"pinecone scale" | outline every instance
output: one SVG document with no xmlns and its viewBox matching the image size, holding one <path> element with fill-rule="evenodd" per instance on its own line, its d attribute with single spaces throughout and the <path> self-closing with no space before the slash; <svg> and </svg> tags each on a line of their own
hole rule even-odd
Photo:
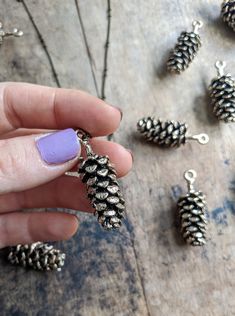
<svg viewBox="0 0 235 316">
<path fill-rule="evenodd" d="M 181 230 L 183 237 L 187 243 L 193 246 L 200 246 L 206 244 L 206 231 L 207 227 L 206 212 L 207 208 L 206 206 L 205 195 L 200 191 L 189 192 L 186 196 L 180 198 L 178 202 L 179 216 L 180 218 Z"/>
<path fill-rule="evenodd" d="M 82 179 L 82 183 L 86 183 L 87 187 L 88 198 L 90 199 L 91 203 L 95 210 L 95 215 L 97 215 L 99 223 L 106 229 L 114 229 L 120 227 L 124 216 L 125 206 L 125 201 L 122 195 L 117 179 L 116 171 L 110 162 L 108 156 L 101 156 L 94 154 L 87 157 L 81 165 L 79 169 L 79 173 Z"/>
</svg>

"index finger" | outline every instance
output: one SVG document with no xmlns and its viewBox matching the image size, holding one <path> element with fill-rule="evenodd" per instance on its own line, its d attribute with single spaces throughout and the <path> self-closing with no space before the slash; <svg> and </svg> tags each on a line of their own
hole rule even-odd
<svg viewBox="0 0 235 316">
<path fill-rule="evenodd" d="M 55 129 L 62 129 L 70 127 L 81 128 L 93 136 L 103 136 L 113 133 L 118 127 L 120 122 L 121 116 L 120 110 L 114 107 L 109 105 L 100 99 L 90 95 L 88 93 L 78 90 L 55 88 L 23 83 L 2 83 L 0 86 L 0 134 L 8 132 L 18 128 L 32 128 Z"/>
</svg>

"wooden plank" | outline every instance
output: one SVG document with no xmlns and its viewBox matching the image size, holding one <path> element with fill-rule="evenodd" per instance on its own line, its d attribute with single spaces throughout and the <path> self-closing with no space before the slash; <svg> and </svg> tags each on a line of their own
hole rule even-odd
<svg viewBox="0 0 235 316">
<path fill-rule="evenodd" d="M 0 294 L 1 315 L 89 315 L 145 315 L 147 311 L 133 245 L 133 231 L 131 222 L 127 220 L 121 232 L 109 233 L 103 231 L 93 217 L 83 215 L 81 219 L 79 232 L 72 240 L 59 244 L 58 247 L 65 250 L 67 254 L 66 266 L 61 273 L 43 274 L 12 267 L 5 262 L 5 251 L 2 251 L 1 261 L 2 277 L 0 283 L 2 290 Z M 2 0 L 1 5 L 6 12 L 11 12 L 10 21 L 19 22 L 26 35 L 21 39 L 10 39 L 4 43 L 1 62 L 5 72 L 1 80 L 21 80 L 34 82 L 47 85 L 55 85 L 58 79 L 60 86 L 81 88 L 95 94 L 96 92 L 90 64 L 81 29 L 81 23 L 78 18 L 74 1 L 61 2 L 55 1 L 40 1 L 40 5 L 34 1 L 25 1 L 25 6 L 21 3 L 10 3 Z M 38 35 L 45 44 L 49 59 L 39 40 Z M 53 74 L 50 61 L 56 73 L 56 78 Z M 20 66 L 13 72 L 16 63 Z M 32 28 L 32 20 L 35 25 Z"/>
<path fill-rule="evenodd" d="M 175 1 L 121 2 L 113 1 L 113 23 L 109 69 L 111 73 L 108 80 L 108 100 L 115 104 L 121 105 L 124 111 L 124 118 L 116 139 L 134 152 L 135 162 L 133 173 L 124 180 L 125 190 L 130 209 L 128 216 L 134 225 L 136 251 L 146 294 L 150 315 L 235 315 L 234 275 L 235 262 L 234 233 L 234 210 L 235 206 L 234 187 L 234 126 L 219 124 L 212 115 L 207 94 L 207 86 L 216 73 L 213 65 L 216 59 L 227 60 L 228 69 L 235 73 L 234 50 L 234 33 L 227 29 L 219 19 L 220 1 Z M 198 173 L 197 186 L 207 194 L 209 209 L 209 240 L 207 246 L 199 249 L 187 247 L 182 243 L 175 220 L 176 212 L 175 206 L 179 193 L 185 192 L 186 186 L 182 176 L 184 171 L 189 168 L 194 168 Z M 193 143 L 177 150 L 162 150 L 141 141 L 135 133 L 135 125 L 138 119 L 149 114 L 154 114 L 163 118 L 187 121 L 192 133 L 207 132 L 211 138 L 210 144 L 204 147 Z M 174 46 L 177 37 L 182 30 L 191 28 L 192 19 L 203 19 L 204 27 L 201 31 L 204 44 L 197 58 L 190 68 L 180 76 L 165 75 L 164 68 L 169 49 Z"/>
<path fill-rule="evenodd" d="M 0 81 L 22 81 L 34 83 L 43 83 L 49 85 L 56 85 L 51 72 L 50 66 L 36 34 L 28 17 L 21 3 L 14 1 L 8 1 L 0 0 L 1 10 L 1 20 L 4 25 L 4 29 L 11 30 L 15 27 L 24 30 L 24 36 L 20 38 L 10 38 L 6 39 L 1 47 L 0 52 L 1 55 L 0 62 L 1 71 L 0 76 Z"/>
</svg>

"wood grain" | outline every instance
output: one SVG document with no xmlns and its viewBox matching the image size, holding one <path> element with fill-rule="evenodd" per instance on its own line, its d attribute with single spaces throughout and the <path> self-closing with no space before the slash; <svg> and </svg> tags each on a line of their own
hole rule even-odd
<svg viewBox="0 0 235 316">
<path fill-rule="evenodd" d="M 154 316 L 235 315 L 235 245 L 234 241 L 235 227 L 235 155 L 234 125 L 219 124 L 213 116 L 208 98 L 207 87 L 215 75 L 214 62 L 218 59 L 226 60 L 228 71 L 235 75 L 235 35 L 219 20 L 220 0 L 179 1 L 175 0 L 155 1 L 124 1 L 112 0 L 112 25 L 106 89 L 107 102 L 120 106 L 125 114 L 119 130 L 114 136 L 115 140 L 132 150 L 135 157 L 134 170 L 122 181 L 128 205 L 128 212 L 126 222 L 121 231 L 109 234 L 100 229 L 94 218 L 81 215 L 81 226 L 75 238 L 59 245 L 68 253 L 67 267 L 59 274 L 40 274 L 9 266 L 5 263 L 3 250 L 1 262 L 0 300 L 1 315 L 37 315 L 116 316 L 149 315 Z M 80 88 L 96 94 L 93 72 L 100 92 L 106 27 L 106 0 L 79 0 L 78 4 L 84 30 L 82 30 L 74 1 L 42 1 L 24 0 L 44 40 L 56 71 L 61 86 Z M 0 0 L 2 18 L 8 27 L 17 25 L 25 31 L 23 39 L 8 39 L 0 49 L 1 80 L 26 81 L 49 85 L 56 85 L 48 59 L 22 3 L 14 1 Z M 187 189 L 182 173 L 189 168 L 194 168 L 198 174 L 196 186 L 206 193 L 209 207 L 209 239 L 206 246 L 199 249 L 185 246 L 179 234 L 175 207 L 177 199 Z M 211 140 L 207 146 L 190 143 L 176 150 L 163 150 L 145 143 L 136 135 L 135 126 L 138 119 L 151 113 L 163 118 L 187 121 L 192 133 L 207 132 Z M 196 59 L 187 71 L 180 76 L 166 75 L 164 66 L 170 50 L 174 45 L 181 30 L 190 29 L 193 19 L 200 19 L 205 23 L 201 33 L 203 45 Z M 92 56 L 88 57 L 84 34 Z"/>
</svg>

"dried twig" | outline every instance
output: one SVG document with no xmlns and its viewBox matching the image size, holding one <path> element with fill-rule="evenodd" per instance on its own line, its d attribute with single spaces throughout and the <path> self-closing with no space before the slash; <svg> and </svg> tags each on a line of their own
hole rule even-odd
<svg viewBox="0 0 235 316">
<path fill-rule="evenodd" d="M 107 29 L 105 46 L 104 61 L 103 71 L 102 78 L 101 95 L 101 99 L 104 100 L 106 99 L 105 92 L 105 87 L 107 75 L 108 67 L 108 50 L 110 42 L 110 38 L 111 20 L 111 0 L 107 0 Z"/>
<path fill-rule="evenodd" d="M 49 52 L 47 48 L 46 44 L 39 29 L 36 24 L 30 11 L 27 5 L 24 0 L 18 0 L 16 1 L 21 2 L 32 24 L 38 36 L 40 42 L 45 52 L 48 59 L 48 61 L 50 65 L 53 77 L 55 81 L 57 86 L 60 87 L 61 87 L 56 70 Z"/>
<path fill-rule="evenodd" d="M 80 25 L 86 49 L 90 65 L 91 70 L 94 83 L 97 96 L 99 96 L 98 87 L 96 78 L 94 68 L 94 63 L 91 52 L 89 46 L 86 34 L 85 29 L 82 18 L 80 11 L 78 0 L 74 0 Z"/>
</svg>

